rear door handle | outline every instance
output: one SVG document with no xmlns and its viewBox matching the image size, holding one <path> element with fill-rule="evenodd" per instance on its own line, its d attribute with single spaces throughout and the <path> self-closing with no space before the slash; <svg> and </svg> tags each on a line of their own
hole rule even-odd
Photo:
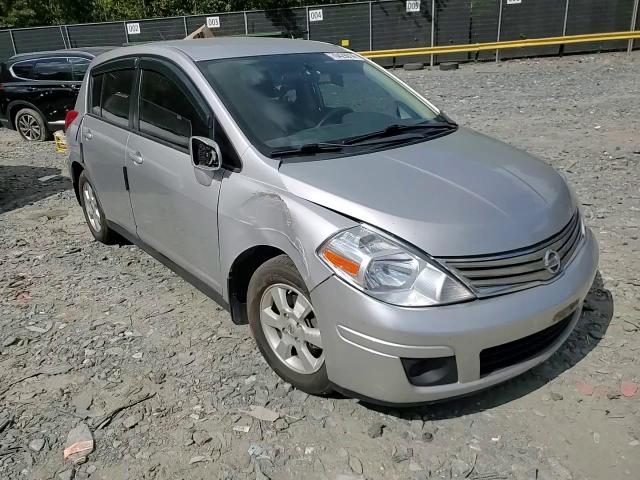
<svg viewBox="0 0 640 480">
<path fill-rule="evenodd" d="M 93 135 L 90 129 L 86 129 L 84 132 L 84 138 L 87 140 L 91 140 L 93 137 Z"/>
<path fill-rule="evenodd" d="M 143 163 L 143 158 L 142 154 L 138 151 L 134 152 L 130 152 L 128 153 L 129 157 L 135 164 L 140 165 Z"/>
</svg>

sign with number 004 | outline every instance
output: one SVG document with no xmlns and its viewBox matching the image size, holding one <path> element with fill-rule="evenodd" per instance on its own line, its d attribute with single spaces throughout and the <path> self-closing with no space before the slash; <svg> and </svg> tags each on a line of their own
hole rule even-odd
<svg viewBox="0 0 640 480">
<path fill-rule="evenodd" d="M 406 1 L 406 12 L 409 13 L 416 12 L 420 12 L 421 3 L 420 0 L 409 0 L 411 1 Z"/>
<path fill-rule="evenodd" d="M 313 22 L 318 21 L 323 21 L 323 10 L 321 9 L 317 9 L 313 10 L 309 10 L 309 21 Z"/>
<path fill-rule="evenodd" d="M 210 17 L 206 17 L 206 23 L 208 28 L 220 28 L 220 17 L 218 16 L 214 16 Z"/>
<path fill-rule="evenodd" d="M 134 35 L 139 34 L 141 33 L 140 28 L 140 24 L 138 23 L 127 23 L 127 33 L 130 35 Z"/>
</svg>

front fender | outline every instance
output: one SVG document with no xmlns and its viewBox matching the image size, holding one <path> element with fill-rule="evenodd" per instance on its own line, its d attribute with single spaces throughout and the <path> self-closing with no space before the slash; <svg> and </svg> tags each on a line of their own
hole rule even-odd
<svg viewBox="0 0 640 480">
<path fill-rule="evenodd" d="M 309 290 L 311 290 L 331 275 L 331 272 L 316 255 L 316 249 L 330 236 L 340 230 L 352 227 L 357 224 L 344 216 L 278 189 L 239 174 L 232 174 L 222 182 L 218 211 L 221 275 L 223 279 L 227 279 L 234 260 L 247 250 L 257 246 L 268 246 L 280 249 L 292 259 Z M 224 299 L 229 300 L 228 286 L 222 280 Z"/>
</svg>

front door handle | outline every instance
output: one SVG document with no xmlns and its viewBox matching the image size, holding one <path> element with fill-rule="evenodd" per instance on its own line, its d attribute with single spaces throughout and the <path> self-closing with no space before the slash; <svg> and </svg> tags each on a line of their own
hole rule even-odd
<svg viewBox="0 0 640 480">
<path fill-rule="evenodd" d="M 84 136 L 85 139 L 87 140 L 91 140 L 93 137 L 93 135 L 90 129 L 85 129 Z"/>
<path fill-rule="evenodd" d="M 140 165 L 143 163 L 143 158 L 142 154 L 138 151 L 134 152 L 129 152 L 129 157 L 135 164 Z"/>
</svg>

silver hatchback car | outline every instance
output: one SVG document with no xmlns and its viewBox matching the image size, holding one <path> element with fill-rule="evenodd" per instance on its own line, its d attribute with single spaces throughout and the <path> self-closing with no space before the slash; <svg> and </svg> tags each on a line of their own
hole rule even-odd
<svg viewBox="0 0 640 480">
<path fill-rule="evenodd" d="M 421 403 L 466 394 L 502 382 L 542 362 L 558 349 L 574 328 L 598 266 L 597 242 L 584 224 L 575 196 L 561 176 L 545 163 L 507 145 L 457 125 L 441 111 L 381 67 L 344 48 L 317 42 L 279 39 L 223 38 L 148 44 L 114 50 L 91 62 L 74 110 L 67 117 L 71 178 L 92 235 L 105 244 L 126 237 L 228 309 L 235 324 L 249 323 L 258 347 L 275 372 L 300 390 L 321 395 L 334 389 L 373 401 L 397 404 Z"/>
</svg>

